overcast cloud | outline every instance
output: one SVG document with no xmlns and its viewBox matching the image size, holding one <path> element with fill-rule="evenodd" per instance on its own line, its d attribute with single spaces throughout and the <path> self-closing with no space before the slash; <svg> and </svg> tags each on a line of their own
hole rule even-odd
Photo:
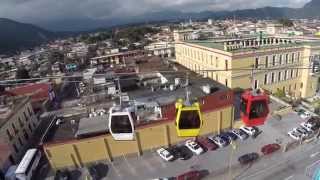
<svg viewBox="0 0 320 180">
<path fill-rule="evenodd" d="M 215 11 L 222 10 L 229 10 L 253 8 L 268 6 L 275 6 L 280 7 L 284 6 L 289 7 L 301 7 L 310 0 L 0 0 L 0 17 L 9 18 L 26 22 L 46 21 L 64 19 L 78 19 L 88 17 L 86 18 L 100 19 L 111 18 L 117 16 L 125 16 L 138 15 L 147 12 L 167 10 L 177 10 L 187 12 L 197 12 L 207 10 L 211 10 Z"/>
</svg>

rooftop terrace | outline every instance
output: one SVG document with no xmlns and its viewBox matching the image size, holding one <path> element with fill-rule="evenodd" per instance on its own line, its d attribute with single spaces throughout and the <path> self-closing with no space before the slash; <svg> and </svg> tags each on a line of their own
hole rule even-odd
<svg viewBox="0 0 320 180">
<path fill-rule="evenodd" d="M 188 43 L 209 48 L 217 49 L 222 51 L 238 53 L 236 52 L 243 52 L 255 50 L 260 50 L 277 48 L 292 47 L 301 47 L 306 45 L 309 46 L 318 46 L 320 45 L 320 41 L 297 41 L 291 38 L 283 38 L 268 37 L 260 39 L 256 38 L 248 38 L 236 39 L 212 40 L 197 40 L 185 41 Z"/>
</svg>

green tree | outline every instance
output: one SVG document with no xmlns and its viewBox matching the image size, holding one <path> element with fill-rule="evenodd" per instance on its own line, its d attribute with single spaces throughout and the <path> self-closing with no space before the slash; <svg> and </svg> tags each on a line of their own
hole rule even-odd
<svg viewBox="0 0 320 180">
<path fill-rule="evenodd" d="M 279 23 L 286 27 L 292 27 L 294 24 L 292 20 L 286 18 L 282 18 L 278 20 Z"/>
</svg>

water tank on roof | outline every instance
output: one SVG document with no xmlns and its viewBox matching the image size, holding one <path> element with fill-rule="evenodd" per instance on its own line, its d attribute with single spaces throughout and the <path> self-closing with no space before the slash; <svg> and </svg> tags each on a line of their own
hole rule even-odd
<svg viewBox="0 0 320 180">
<path fill-rule="evenodd" d="M 169 87 L 170 91 L 174 91 L 175 90 L 175 86 L 172 84 L 171 83 Z"/>
<path fill-rule="evenodd" d="M 180 78 L 175 78 L 175 86 L 178 86 L 180 83 Z"/>
<path fill-rule="evenodd" d="M 204 93 L 209 94 L 211 93 L 211 89 L 210 85 L 206 85 L 202 86 L 202 89 Z"/>
</svg>

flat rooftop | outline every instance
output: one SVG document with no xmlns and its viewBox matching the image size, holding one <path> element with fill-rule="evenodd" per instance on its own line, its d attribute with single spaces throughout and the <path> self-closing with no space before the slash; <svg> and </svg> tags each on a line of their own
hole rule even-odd
<svg viewBox="0 0 320 180">
<path fill-rule="evenodd" d="M 262 50 L 278 48 L 294 47 L 313 46 L 320 46 L 320 41 L 297 41 L 293 39 L 287 38 L 276 38 L 270 37 L 272 38 L 265 38 L 261 41 L 256 38 L 248 38 L 233 40 L 235 39 L 213 40 L 194 40 L 186 41 L 186 43 L 195 44 L 193 45 L 202 46 L 208 48 L 210 48 L 228 52 L 233 52 L 233 53 L 250 51 L 257 50 Z"/>
<path fill-rule="evenodd" d="M 136 126 L 143 125 L 156 121 L 160 121 L 165 119 L 162 115 L 162 106 L 174 104 L 177 99 L 186 97 L 186 77 L 188 77 L 188 88 L 191 93 L 189 98 L 193 100 L 220 92 L 224 91 L 229 93 L 230 89 L 223 85 L 211 79 L 203 77 L 193 72 L 178 64 L 168 62 L 157 57 L 150 57 L 147 61 L 140 62 L 136 65 L 140 72 L 139 74 L 135 75 L 122 77 L 120 81 L 130 84 L 126 89 L 122 91 L 122 96 L 125 104 L 129 104 L 135 107 L 135 116 L 137 117 Z M 69 117 L 63 120 L 63 124 L 53 126 L 54 128 L 50 131 L 51 135 L 47 142 L 50 142 L 95 136 L 108 133 L 108 114 L 100 115 L 91 118 L 85 111 L 81 117 Z M 106 100 L 103 104 L 118 103 L 118 99 L 116 96 L 115 98 Z M 108 107 L 104 107 L 105 112 L 108 112 Z M 206 92 L 203 90 L 204 86 L 208 89 Z"/>
</svg>

